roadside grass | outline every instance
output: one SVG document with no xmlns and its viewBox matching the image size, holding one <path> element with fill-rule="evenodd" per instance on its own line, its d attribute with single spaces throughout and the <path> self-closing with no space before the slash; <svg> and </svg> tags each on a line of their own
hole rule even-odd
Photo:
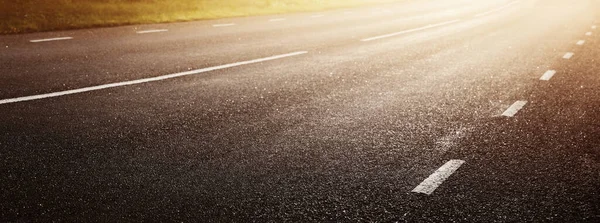
<svg viewBox="0 0 600 223">
<path fill-rule="evenodd" d="M 394 2 L 399 0 L 0 0 L 0 34 L 7 34 L 83 28 L 139 24 L 175 22 L 196 20 L 271 14 L 308 11 L 317 11 L 335 8 L 350 7 L 376 3 Z"/>
</svg>

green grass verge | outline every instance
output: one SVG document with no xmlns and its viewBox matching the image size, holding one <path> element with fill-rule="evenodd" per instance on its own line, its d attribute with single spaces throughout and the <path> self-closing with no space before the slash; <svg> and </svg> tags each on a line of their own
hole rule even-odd
<svg viewBox="0 0 600 223">
<path fill-rule="evenodd" d="M 344 7 L 352 7 L 367 4 L 399 1 L 397 0 L 0 0 L 0 33 L 5 34 L 96 27 L 124 25 L 173 22 L 232 17 L 306 11 L 316 11 Z"/>
</svg>

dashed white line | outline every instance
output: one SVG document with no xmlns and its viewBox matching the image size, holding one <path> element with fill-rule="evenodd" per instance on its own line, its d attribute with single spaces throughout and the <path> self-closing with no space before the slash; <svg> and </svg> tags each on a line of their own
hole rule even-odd
<svg viewBox="0 0 600 223">
<path fill-rule="evenodd" d="M 580 40 L 575 44 L 582 46 L 580 45 L 584 45 L 585 41 L 586 40 Z"/>
<path fill-rule="evenodd" d="M 527 103 L 527 101 L 518 101 L 514 103 L 502 114 L 502 116 L 511 117 L 512 117 L 518 113 L 518 111 L 522 109 Z"/>
<path fill-rule="evenodd" d="M 595 25 L 594 25 L 590 28 L 595 29 L 598 27 Z"/>
<path fill-rule="evenodd" d="M 591 36 L 592 34 L 592 32 L 586 32 L 585 35 L 587 36 Z"/>
<path fill-rule="evenodd" d="M 137 31 L 136 33 L 140 34 L 155 33 L 162 32 L 166 32 L 169 30 L 165 29 L 157 29 L 153 30 L 147 30 Z"/>
<path fill-rule="evenodd" d="M 573 57 L 574 53 L 571 52 L 567 52 L 563 57 L 563 59 L 569 59 Z"/>
<path fill-rule="evenodd" d="M 554 70 L 549 70 L 545 72 L 540 79 L 540 80 L 549 81 L 556 73 L 556 71 Z"/>
<path fill-rule="evenodd" d="M 234 23 L 227 23 L 225 24 L 214 24 L 211 26 L 216 27 L 225 27 L 237 25 Z"/>
<path fill-rule="evenodd" d="M 411 191 L 417 193 L 421 193 L 429 195 L 433 193 L 439 186 L 459 168 L 465 161 L 461 160 L 451 160 L 447 162 L 442 166 L 438 169 L 420 184 Z"/>
<path fill-rule="evenodd" d="M 377 40 L 379 39 L 391 37 L 403 34 L 414 32 L 428 29 L 442 26 L 447 25 L 461 21 L 462 20 L 458 19 L 456 20 L 448 21 L 440 23 L 429 25 L 423 27 L 412 29 L 401 31 L 399 32 L 382 35 L 364 39 L 360 40 L 364 42 L 368 41 Z"/>
<path fill-rule="evenodd" d="M 313 15 L 309 17 L 311 18 L 318 18 L 326 16 L 321 14 L 320 14 L 318 15 Z"/>
<path fill-rule="evenodd" d="M 307 51 L 300 51 L 267 57 L 245 61 L 233 63 L 217 66 L 205 68 L 183 72 L 170 74 L 149 78 L 107 84 L 82 88 L 57 92 L 44 94 L 13 98 L 5 99 L 0 100 L 0 104 L 6 104 L 27 101 L 49 98 L 67 95 L 93 91 L 110 88 L 139 84 L 143 83 L 159 81 L 178 77 L 198 74 L 212 71 L 225 69 L 245 65 L 280 59 L 288 57 L 296 56 L 308 53 Z"/>
<path fill-rule="evenodd" d="M 514 1 L 512 2 L 507 4 L 499 8 L 494 9 L 481 13 L 475 15 L 474 17 L 480 17 L 488 15 L 505 9 L 509 7 L 514 4 L 518 3 L 518 1 Z"/>
<path fill-rule="evenodd" d="M 286 20 L 286 18 L 273 18 L 275 19 L 270 19 L 269 22 L 277 22 Z"/>
<path fill-rule="evenodd" d="M 40 39 L 30 40 L 30 42 L 34 43 L 45 42 L 52 41 L 69 40 L 74 38 L 72 37 L 56 37 L 58 38 L 54 38 Z"/>
</svg>

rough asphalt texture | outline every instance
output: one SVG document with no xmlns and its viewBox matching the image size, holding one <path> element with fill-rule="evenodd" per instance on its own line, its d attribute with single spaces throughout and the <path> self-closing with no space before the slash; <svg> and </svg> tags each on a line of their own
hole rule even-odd
<svg viewBox="0 0 600 223">
<path fill-rule="evenodd" d="M 387 5 L 320 12 L 206 21 L 0 36 L 0 99 L 19 97 L 150 77 L 300 51 L 308 54 L 161 81 L 39 100 L 0 105 L 0 222 L 62 221 L 73 222 L 138 221 L 185 222 L 264 222 L 268 221 L 329 222 L 600 222 L 600 30 L 590 29 L 600 18 L 600 0 L 525 0 L 504 9 L 479 17 L 474 15 L 504 6 L 510 1 L 437 0 L 425 1 L 410 0 Z M 451 158 L 467 161 L 430 195 L 411 193 L 412 189 Z M 461 22 L 368 42 L 360 39 L 407 30 L 461 18 Z M 502 117 L 502 113 L 517 100 L 529 101 L 514 117 Z M 37 43 L 28 40 L 72 35 L 72 40 Z M 538 80 L 548 70 L 558 71 L 550 81 Z M 144 29 L 169 29 L 162 33 L 135 34 Z M 237 23 L 229 27 L 211 27 L 218 23 Z M 573 59 L 562 59 L 565 52 L 574 52 Z M 272 23 L 267 20 L 282 17 L 287 20 Z M 587 41 L 581 46 L 574 44 L 579 40 Z M 324 17 L 309 18 L 316 13 Z"/>
</svg>

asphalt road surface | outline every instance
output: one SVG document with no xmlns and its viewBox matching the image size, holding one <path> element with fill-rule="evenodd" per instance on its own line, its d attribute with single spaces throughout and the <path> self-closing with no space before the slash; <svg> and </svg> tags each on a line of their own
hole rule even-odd
<svg viewBox="0 0 600 223">
<path fill-rule="evenodd" d="M 166 222 L 247 222 L 256 221 L 345 222 L 600 222 L 600 29 L 600 0 L 408 0 L 390 4 L 317 12 L 189 22 L 0 36 L 0 222 L 62 221 L 75 222 L 155 221 Z"/>
</svg>

